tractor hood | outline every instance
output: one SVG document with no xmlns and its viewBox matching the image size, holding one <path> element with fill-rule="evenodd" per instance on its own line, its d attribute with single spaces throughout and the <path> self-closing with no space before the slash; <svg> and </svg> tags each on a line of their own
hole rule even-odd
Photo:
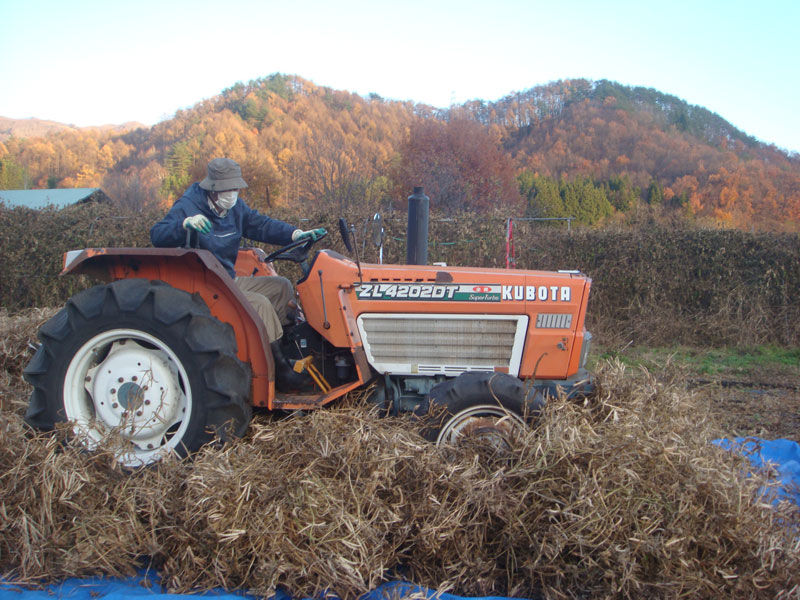
<svg viewBox="0 0 800 600">
<path fill-rule="evenodd" d="M 308 322 L 337 346 L 363 344 L 371 363 L 378 371 L 422 373 L 435 371 L 445 375 L 457 374 L 461 370 L 491 370 L 507 372 L 524 377 L 566 378 L 578 371 L 582 344 L 585 335 L 584 320 L 591 280 L 581 273 L 418 265 L 389 265 L 361 264 L 361 276 L 355 263 L 335 252 L 321 251 L 316 257 L 308 279 L 297 286 Z"/>
</svg>

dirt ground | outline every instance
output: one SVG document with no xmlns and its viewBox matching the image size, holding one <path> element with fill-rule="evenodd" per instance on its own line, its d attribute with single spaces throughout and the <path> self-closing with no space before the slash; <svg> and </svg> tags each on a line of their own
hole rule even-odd
<svg viewBox="0 0 800 600">
<path fill-rule="evenodd" d="M 765 349 L 753 349 L 747 350 L 679 347 L 670 349 L 628 348 L 618 352 L 618 357 L 630 369 L 644 368 L 657 379 L 684 387 L 696 399 L 697 409 L 710 412 L 718 426 L 721 436 L 733 438 L 752 436 L 767 439 L 789 439 L 800 443 L 800 361 L 796 350 L 780 351 Z M 613 350 L 597 357 L 597 366 L 604 359 L 615 359 Z"/>
<path fill-rule="evenodd" d="M 732 385 L 727 382 L 705 382 L 692 389 L 699 401 L 706 402 L 724 434 L 731 437 L 740 437 L 753 436 L 768 439 L 784 438 L 800 442 L 800 381 L 795 388 L 776 388 L 752 387 L 745 385 Z"/>
</svg>

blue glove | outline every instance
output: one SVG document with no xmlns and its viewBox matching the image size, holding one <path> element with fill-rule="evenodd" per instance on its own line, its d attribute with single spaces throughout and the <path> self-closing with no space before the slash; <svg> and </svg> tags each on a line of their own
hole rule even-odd
<svg viewBox="0 0 800 600">
<path fill-rule="evenodd" d="M 201 214 L 196 215 L 185 218 L 183 224 L 184 229 L 191 229 L 204 234 L 209 233 L 212 227 L 208 218 Z"/>
<path fill-rule="evenodd" d="M 298 229 L 293 232 L 292 237 L 292 241 L 296 241 L 300 240 L 311 237 L 312 241 L 316 241 L 322 237 L 328 232 L 323 228 L 318 228 L 313 230 L 303 231 Z"/>
</svg>

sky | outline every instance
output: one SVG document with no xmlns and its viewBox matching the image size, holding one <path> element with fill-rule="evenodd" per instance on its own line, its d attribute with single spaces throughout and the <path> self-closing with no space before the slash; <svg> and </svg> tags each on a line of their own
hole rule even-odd
<svg viewBox="0 0 800 600">
<path fill-rule="evenodd" d="M 37 118 L 81 126 L 116 124 L 134 120 L 150 126 L 234 85 L 277 72 L 299 76 L 319 86 L 445 107 L 474 99 L 493 101 L 515 92 L 567 78 L 607 79 L 627 85 L 649 87 L 711 110 L 751 136 L 789 151 L 800 152 L 800 65 L 800 0 L 707 1 L 587 0 L 271 0 L 0 0 L 0 117 Z"/>
</svg>

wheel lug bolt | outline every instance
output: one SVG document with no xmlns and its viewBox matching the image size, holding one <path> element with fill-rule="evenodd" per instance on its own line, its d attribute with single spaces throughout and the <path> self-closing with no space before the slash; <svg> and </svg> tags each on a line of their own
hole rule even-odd
<svg viewBox="0 0 800 600">
<path fill-rule="evenodd" d="M 112 404 L 112 408 L 117 409 L 119 405 L 116 402 Z"/>
<path fill-rule="evenodd" d="M 132 375 L 132 381 L 137 381 L 138 379 L 138 377 L 134 375 L 133 377 Z"/>
<path fill-rule="evenodd" d="M 143 412 L 141 411 L 137 411 L 136 414 L 136 416 L 142 416 L 143 414 Z"/>
<path fill-rule="evenodd" d="M 148 386 L 144 385 L 146 386 L 143 386 L 143 390 L 146 391 L 149 389 Z"/>
<path fill-rule="evenodd" d="M 90 382 L 91 380 L 91 376 L 86 376 L 85 379 L 86 382 Z"/>
<path fill-rule="evenodd" d="M 115 394 L 116 393 L 116 389 L 112 388 L 110 391 L 111 394 Z"/>
<path fill-rule="evenodd" d="M 151 403 L 152 402 L 148 399 L 147 398 L 144 402 L 145 405 L 150 405 Z"/>
<path fill-rule="evenodd" d="M 149 443 L 148 445 L 147 443 L 147 448 L 150 449 L 154 448 L 153 447 L 153 444 Z"/>
<path fill-rule="evenodd" d="M 120 377 L 118 378 L 118 382 L 122 383 L 123 381 L 124 383 L 124 378 Z"/>
</svg>

